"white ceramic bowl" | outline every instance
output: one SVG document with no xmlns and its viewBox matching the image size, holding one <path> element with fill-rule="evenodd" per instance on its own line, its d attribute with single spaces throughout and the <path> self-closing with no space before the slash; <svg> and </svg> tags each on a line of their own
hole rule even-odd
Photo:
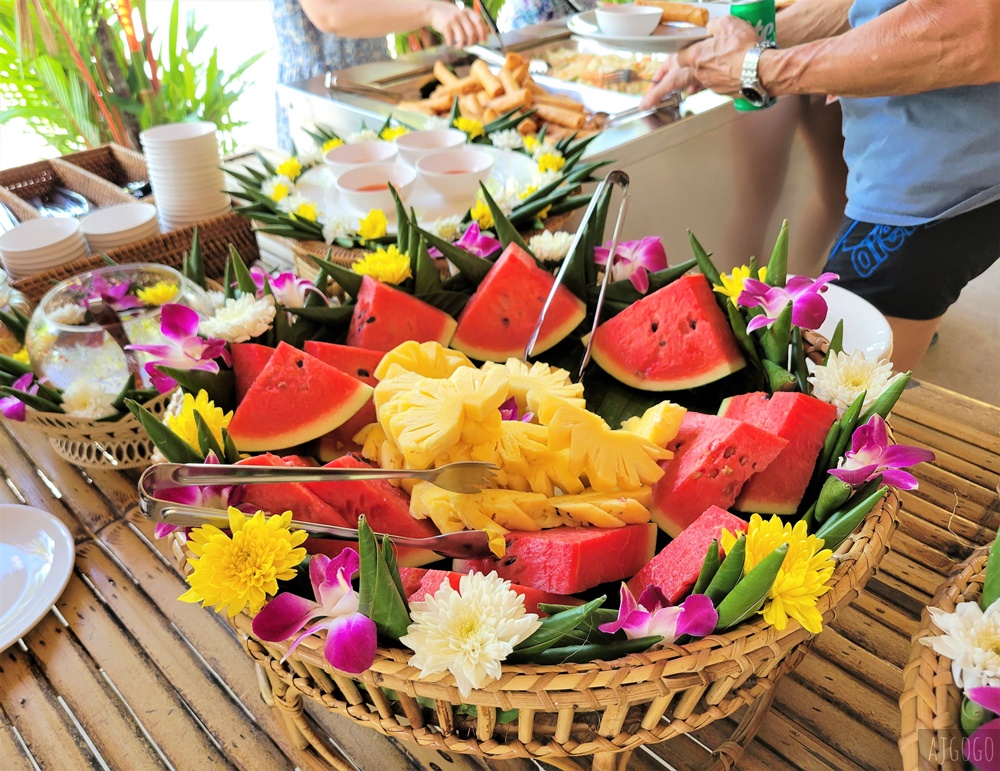
<svg viewBox="0 0 1000 771">
<path fill-rule="evenodd" d="M 80 220 L 80 226 L 85 236 L 107 236 L 119 233 L 126 233 L 133 230 L 141 230 L 155 220 L 157 212 L 154 205 L 143 203 L 131 203 L 106 207 L 97 210 Z"/>
<path fill-rule="evenodd" d="M 481 182 L 487 179 L 494 164 L 494 156 L 487 152 L 469 147 L 464 147 L 458 149 L 442 151 L 422 158 L 417 163 L 417 172 L 433 190 L 446 199 L 468 201 L 471 207 Z"/>
<path fill-rule="evenodd" d="M 153 127 L 140 133 L 140 140 L 144 148 L 185 143 L 196 144 L 200 142 L 207 144 L 216 141 L 216 129 L 215 123 L 204 121 L 202 122 L 192 122 L 165 124 Z"/>
<path fill-rule="evenodd" d="M 467 139 L 466 133 L 456 129 L 431 129 L 410 132 L 397 138 L 395 143 L 403 160 L 415 166 L 421 158 L 445 150 L 456 148 L 465 144 Z"/>
<path fill-rule="evenodd" d="M 0 235 L 0 251 L 7 253 L 37 252 L 56 246 L 64 242 L 82 238 L 79 222 L 72 218 L 46 218 L 24 222 Z"/>
<path fill-rule="evenodd" d="M 389 163 L 383 163 L 364 166 L 347 171 L 336 180 L 336 186 L 342 199 L 357 212 L 365 214 L 373 209 L 381 209 L 388 217 L 395 212 L 394 200 L 387 186 L 391 183 L 404 203 L 416 178 L 416 171 L 406 166 Z"/>
<path fill-rule="evenodd" d="M 399 149 L 395 143 L 377 140 L 341 145 L 328 151 L 324 156 L 324 162 L 336 177 L 355 169 L 369 165 L 392 163 L 399 153 Z"/>
<path fill-rule="evenodd" d="M 652 6 L 617 5 L 613 6 L 598 7 L 595 11 L 596 20 L 601 32 L 609 36 L 624 37 L 641 37 L 651 35 L 659 24 L 662 13 L 662 9 Z"/>
</svg>

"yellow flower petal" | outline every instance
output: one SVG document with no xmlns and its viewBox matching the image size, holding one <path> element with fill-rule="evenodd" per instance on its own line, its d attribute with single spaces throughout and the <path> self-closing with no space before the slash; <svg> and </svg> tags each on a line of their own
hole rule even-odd
<svg viewBox="0 0 1000 771">
<path fill-rule="evenodd" d="M 373 252 L 370 252 L 350 266 L 354 272 L 361 275 L 368 275 L 384 283 L 396 285 L 400 284 L 411 276 L 411 270 L 410 259 L 408 255 L 399 251 L 396 245 L 392 244 L 386 248 L 380 248 Z"/>
<path fill-rule="evenodd" d="M 494 226 L 494 219 L 491 211 L 486 203 L 482 199 L 478 199 L 470 211 L 471 218 L 476 221 L 481 229 L 488 229 Z"/>
<path fill-rule="evenodd" d="M 460 116 L 454 120 L 454 127 L 466 133 L 471 140 L 484 134 L 484 127 L 481 121 Z"/>
<path fill-rule="evenodd" d="M 329 151 L 344 144 L 344 140 L 338 137 L 335 137 L 330 139 L 323 143 L 322 147 L 322 151 L 324 154 Z"/>
<path fill-rule="evenodd" d="M 283 176 L 293 181 L 302 173 L 302 167 L 300 161 L 294 157 L 290 157 L 277 166 L 275 170 L 277 176 Z"/>
<path fill-rule="evenodd" d="M 168 303 L 176 296 L 178 289 L 177 285 L 172 282 L 161 281 L 148 287 L 140 289 L 136 292 L 137 298 L 147 305 L 151 305 L 159 306 Z"/>
<path fill-rule="evenodd" d="M 222 428 L 228 428 L 233 412 L 225 413 L 210 400 L 205 390 L 200 390 L 196 397 L 188 393 L 184 393 L 180 414 L 167 416 L 164 421 L 167 427 L 195 449 L 199 449 L 198 431 L 195 417 L 195 413 L 199 414 L 205 422 L 219 445 L 223 445 Z"/>
<path fill-rule="evenodd" d="M 373 209 L 365 217 L 360 220 L 358 232 L 359 236 L 363 239 L 368 240 L 380 238 L 386 235 L 387 229 L 387 217 L 381 209 Z"/>
</svg>

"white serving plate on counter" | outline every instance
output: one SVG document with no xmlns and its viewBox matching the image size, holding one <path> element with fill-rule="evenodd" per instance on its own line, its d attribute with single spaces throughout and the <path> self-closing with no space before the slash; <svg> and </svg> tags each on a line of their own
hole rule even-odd
<svg viewBox="0 0 1000 771">
<path fill-rule="evenodd" d="M 632 52 L 673 53 L 708 36 L 705 28 L 678 22 L 673 22 L 659 25 L 649 36 L 617 36 L 604 34 L 598 26 L 595 11 L 591 10 L 575 14 L 567 18 L 567 27 L 572 34 L 593 40 L 608 48 Z M 729 15 L 729 3 L 704 3 L 704 7 L 708 9 L 710 18 Z"/>
</svg>

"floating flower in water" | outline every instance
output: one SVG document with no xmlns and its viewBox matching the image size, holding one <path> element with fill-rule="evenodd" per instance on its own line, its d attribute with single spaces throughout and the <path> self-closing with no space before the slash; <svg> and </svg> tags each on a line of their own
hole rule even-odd
<svg viewBox="0 0 1000 771">
<path fill-rule="evenodd" d="M 566 257 L 572 244 L 573 238 L 572 234 L 562 231 L 554 232 L 544 231 L 529 240 L 529 248 L 536 258 L 543 262 L 560 262 Z"/>
<path fill-rule="evenodd" d="M 20 422 L 26 420 L 26 404 L 14 396 L 2 396 L 0 400 L 0 413 L 7 419 Z M 32 395 L 38 394 L 39 387 L 38 383 L 34 382 L 34 374 L 29 372 L 21 376 L 14 381 L 11 388 L 16 391 L 20 391 Z"/>
<path fill-rule="evenodd" d="M 161 306 L 171 301 L 177 295 L 178 287 L 176 283 L 163 281 L 160 281 L 150 286 L 140 289 L 136 293 L 137 298 L 145 304 L 149 306 Z"/>
<path fill-rule="evenodd" d="M 220 338 L 224 341 L 232 343 L 244 342 L 263 334 L 271 327 L 276 311 L 273 298 L 269 296 L 258 298 L 253 294 L 243 292 L 239 297 L 227 299 L 221 308 L 217 309 L 215 315 L 202 321 L 200 327 L 201 333 L 207 337 Z"/>
<path fill-rule="evenodd" d="M 389 141 L 395 141 L 396 139 L 411 132 L 406 126 L 395 126 L 393 127 L 387 127 L 381 132 L 380 137 L 382 140 Z"/>
<path fill-rule="evenodd" d="M 905 490 L 917 489 L 917 481 L 913 475 L 901 469 L 922 463 L 933 461 L 936 456 L 932 451 L 918 447 L 890 443 L 886 423 L 877 413 L 866 423 L 857 427 L 852 436 L 852 449 L 846 452 L 838 468 L 828 471 L 832 475 L 855 488 L 881 474 L 884 483 Z"/>
<path fill-rule="evenodd" d="M 542 153 L 536 158 L 537 165 L 540 172 L 559 171 L 565 166 L 566 160 L 561 154 L 554 150 Z"/>
<path fill-rule="evenodd" d="M 830 589 L 827 583 L 835 568 L 831 550 L 823 548 L 823 540 L 809 534 L 804 520 L 794 524 L 785 523 L 776 515 L 765 521 L 757 514 L 752 514 L 747 530 L 744 575 L 783 544 L 788 544 L 788 550 L 761 611 L 766 622 L 780 631 L 785 629 L 789 618 L 796 619 L 809 633 L 818 634 L 822 629 L 822 617 L 816 607 L 818 599 Z M 735 535 L 724 529 L 721 535 L 721 545 L 728 554 L 737 539 Z"/>
<path fill-rule="evenodd" d="M 384 283 L 398 285 L 411 276 L 410 258 L 407 254 L 399 251 L 394 243 L 386 248 L 380 248 L 373 252 L 366 253 L 365 256 L 353 263 L 351 267 L 354 272 L 363 275 L 367 275 Z"/>
<path fill-rule="evenodd" d="M 295 192 L 294 183 L 288 177 L 282 176 L 274 176 L 264 181 L 261 188 L 261 193 L 277 203 L 282 201 Z"/>
<path fill-rule="evenodd" d="M 113 415 L 118 412 L 113 405 L 119 394 L 121 387 L 112 388 L 99 379 L 93 379 L 85 377 L 77 377 L 62 391 L 62 409 L 66 414 L 71 416 L 95 420 Z"/>
<path fill-rule="evenodd" d="M 128 281 L 112 285 L 99 274 L 95 274 L 91 281 L 91 286 L 87 295 L 81 302 L 82 307 L 87 308 L 90 301 L 99 300 L 103 302 L 116 310 L 124 310 L 142 307 L 142 303 L 135 297 L 129 294 L 130 286 Z"/>
<path fill-rule="evenodd" d="M 750 266 L 743 265 L 735 268 L 731 274 L 721 273 L 720 275 L 721 285 L 713 285 L 714 291 L 728 297 L 734 306 L 738 305 L 738 300 L 744 289 L 745 282 L 750 276 Z M 762 282 L 766 279 L 767 270 L 766 266 L 757 269 L 757 279 Z"/>
<path fill-rule="evenodd" d="M 966 760 L 973 764 L 978 771 L 1000 771 L 1000 754 L 995 751 L 994 738 L 1000 730 L 1000 718 L 995 718 L 978 727 L 963 744 L 963 754 Z M 966 697 L 995 715 L 1000 714 L 1000 687 L 980 686 L 966 690 Z"/>
<path fill-rule="evenodd" d="M 920 642 L 931 647 L 937 654 L 951 659 L 953 680 L 959 688 L 968 689 L 984 686 L 1000 686 L 1000 603 L 994 603 L 983 612 L 978 602 L 959 602 L 952 613 L 936 607 L 927 607 L 933 621 L 943 634 L 921 638 Z"/>
<path fill-rule="evenodd" d="M 646 237 L 638 240 L 619 243 L 616 252 L 616 257 L 612 266 L 612 280 L 616 281 L 628 279 L 639 293 L 644 294 L 649 290 L 648 273 L 658 271 L 669 267 L 661 238 L 657 237 Z M 607 265 L 610 252 L 611 242 L 609 241 L 606 247 L 597 247 L 594 251 L 594 262 L 600 265 Z"/>
<path fill-rule="evenodd" d="M 464 132 L 468 135 L 469 139 L 474 139 L 484 134 L 484 128 L 481 121 L 471 118 L 461 116 L 456 118 L 453 124 L 455 128 Z"/>
<path fill-rule="evenodd" d="M 415 652 L 407 662 L 426 676 L 450 672 L 454 677 L 460 693 L 465 697 L 474 689 L 500 678 L 502 664 L 517 644 L 531 635 L 539 626 L 538 615 L 526 613 L 523 597 L 510 589 L 510 582 L 500 579 L 494 571 L 488 575 L 474 573 L 462 576 L 457 592 L 445 578 L 438 590 L 423 602 L 414 602 L 411 606 L 412 622 L 400 642 Z"/>
<path fill-rule="evenodd" d="M 81 305 L 65 304 L 55 307 L 48 311 L 48 315 L 51 322 L 66 326 L 75 326 L 80 324 L 86 319 L 86 312 Z"/>
<path fill-rule="evenodd" d="M 188 545 L 195 556 L 188 560 L 194 571 L 186 578 L 191 588 L 179 597 L 181 601 L 215 607 L 216 612 L 226 611 L 231 618 L 245 609 L 255 615 L 264 605 L 268 597 L 278 592 L 278 580 L 289 580 L 295 576 L 295 567 L 305 558 L 306 550 L 300 546 L 308 537 L 304 530 L 290 531 L 291 512 L 269 517 L 259 511 L 250 518 L 231 506 L 228 511 L 230 535 L 212 525 L 206 525 L 190 530 Z"/>
<path fill-rule="evenodd" d="M 163 344 L 129 345 L 126 349 L 148 353 L 155 358 L 144 366 L 154 386 L 162 394 L 177 386 L 175 380 L 159 371 L 159 366 L 182 370 L 199 370 L 217 374 L 220 368 L 215 359 L 220 358 L 228 364 L 230 359 L 224 340 L 214 339 L 204 339 L 197 334 L 201 321 L 198 313 L 192 309 L 179 304 L 167 304 L 161 307 L 161 333 L 167 342 Z"/>
<path fill-rule="evenodd" d="M 165 488 L 157 492 L 158 497 L 164 500 L 179 504 L 206 508 L 227 510 L 231 506 L 238 506 L 245 497 L 245 485 L 186 485 L 175 487 Z M 181 527 L 161 522 L 156 524 L 154 534 L 156 538 L 162 538 Z M 208 464 L 216 464 L 220 462 L 215 453 L 210 451 L 204 462 Z M 192 446 L 197 448 L 197 440 Z"/>
<path fill-rule="evenodd" d="M 694 594 L 687 597 L 681 605 L 673 606 L 658 587 L 650 585 L 642 592 L 637 603 L 629 588 L 623 582 L 620 592 L 620 606 L 617 620 L 598 626 L 601 631 L 609 634 L 624 631 L 629 640 L 653 636 L 663 636 L 662 645 L 672 644 L 681 636 L 702 637 L 713 632 L 718 621 L 718 614 L 711 600 L 704 594 Z"/>
<path fill-rule="evenodd" d="M 302 165 L 298 159 L 293 156 L 289 156 L 275 167 L 276 177 L 284 177 L 293 182 L 299 177 L 302 171 Z"/>
<path fill-rule="evenodd" d="M 387 217 L 381 209 L 372 209 L 365 217 L 360 220 L 358 231 L 359 236 L 365 240 L 377 239 L 385 236 L 387 231 Z"/>
<path fill-rule="evenodd" d="M 760 281 L 750 278 L 745 279 L 743 292 L 739 296 L 737 302 L 744 307 L 761 307 L 764 313 L 751 319 L 747 326 L 748 332 L 768 326 L 778 318 L 788 304 L 792 305 L 792 324 L 804 329 L 817 329 L 827 317 L 828 307 L 822 293 L 826 291 L 826 284 L 837 279 L 837 273 L 824 273 L 815 280 L 801 276 L 794 276 L 788 280 L 785 287 L 772 287 Z"/>
<path fill-rule="evenodd" d="M 282 660 L 283 662 L 303 640 L 322 631 L 328 632 L 323 654 L 331 666 L 340 671 L 356 674 L 366 671 L 374 661 L 377 645 L 377 635 L 375 623 L 359 612 L 359 596 L 352 588 L 351 579 L 359 570 L 359 555 L 354 549 L 346 548 L 333 559 L 321 554 L 314 555 L 310 561 L 309 570 L 315 602 L 287 592 L 280 593 L 264 607 L 253 620 L 253 633 L 262 640 L 276 642 L 288 640 L 298 633 Z"/>
<path fill-rule="evenodd" d="M 491 210 L 484 200 L 478 199 L 470 211 L 470 218 L 475 221 L 481 229 L 485 230 L 493 227 L 495 223 Z"/>
<path fill-rule="evenodd" d="M 222 430 L 228 427 L 233 414 L 232 412 L 225 413 L 210 400 L 206 391 L 201 389 L 195 397 L 188 393 L 183 394 L 180 406 L 175 414 L 166 414 L 163 421 L 167 427 L 196 450 L 200 444 L 198 436 L 198 427 L 195 415 L 200 415 L 217 443 L 222 447 L 223 441 Z"/>
<path fill-rule="evenodd" d="M 322 151 L 324 154 L 344 144 L 344 140 L 338 137 L 334 137 L 325 141 L 322 145 Z"/>
<path fill-rule="evenodd" d="M 862 393 L 866 394 L 862 410 L 866 410 L 894 382 L 903 375 L 893 375 L 891 363 L 879 361 L 867 358 L 862 351 L 856 350 L 849 354 L 845 352 L 831 353 L 823 366 L 816 367 L 808 379 L 813 385 L 813 396 L 836 406 L 839 414 L 843 414 Z"/>
<path fill-rule="evenodd" d="M 498 149 L 511 151 L 519 149 L 525 146 L 523 138 L 516 128 L 513 128 L 490 133 L 488 138 L 492 145 Z"/>
</svg>

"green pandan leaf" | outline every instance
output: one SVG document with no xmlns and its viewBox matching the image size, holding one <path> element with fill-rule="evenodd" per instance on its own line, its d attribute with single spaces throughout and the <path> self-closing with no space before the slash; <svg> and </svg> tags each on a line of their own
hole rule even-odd
<svg viewBox="0 0 1000 771">
<path fill-rule="evenodd" d="M 25 340 L 26 326 L 18 317 L 14 311 L 10 313 L 0 310 L 0 324 L 6 327 L 15 338 L 19 344 L 23 346 Z"/>
<path fill-rule="evenodd" d="M 757 332 L 764 352 L 765 358 L 783 367 L 787 365 L 791 331 L 792 305 L 790 301 L 775 320 L 768 326 Z"/>
<path fill-rule="evenodd" d="M 196 396 L 200 390 L 204 390 L 211 401 L 225 412 L 235 408 L 235 380 L 232 370 L 222 370 L 218 373 L 211 373 L 198 370 L 182 370 L 158 365 L 159 370 L 176 381 L 184 391 Z"/>
<path fill-rule="evenodd" d="M 193 231 L 190 251 L 185 256 L 182 266 L 182 274 L 190 281 L 196 285 L 204 289 L 206 285 L 206 279 L 200 239 L 199 229 L 196 226 Z"/>
<path fill-rule="evenodd" d="M 230 262 L 232 266 L 232 274 L 240 291 L 249 294 L 255 295 L 257 291 L 257 286 L 245 263 L 233 245 L 230 245 Z"/>
<path fill-rule="evenodd" d="M 990 607 L 1000 596 L 1000 548 L 991 548 L 991 552 L 987 560 L 983 590 L 981 601 L 981 606 L 984 611 Z"/>
<path fill-rule="evenodd" d="M 493 262 L 469 253 L 462 249 L 418 227 L 414 227 L 430 246 L 437 248 L 448 261 L 452 263 L 459 272 L 463 276 L 474 286 L 478 286 L 485 278 L 493 266 Z"/>
<path fill-rule="evenodd" d="M 513 652 L 508 659 L 511 663 L 530 661 L 569 636 L 576 629 L 587 622 L 606 600 L 604 595 L 581 606 L 574 607 L 542 619 L 540 625 L 533 634 L 516 645 Z"/>
<path fill-rule="evenodd" d="M 505 248 L 512 243 L 516 244 L 528 254 L 532 254 L 527 244 L 514 226 L 502 211 L 485 186 L 481 183 L 480 188 L 486 203 L 492 215 L 497 236 Z"/>
<path fill-rule="evenodd" d="M 207 457 L 210 452 L 214 452 L 215 456 L 221 460 L 224 457 L 225 453 L 222 447 L 214 436 L 210 428 L 201 413 L 194 411 L 193 413 L 197 430 L 200 449 L 203 457 Z"/>
<path fill-rule="evenodd" d="M 455 318 L 456 319 L 470 299 L 470 295 L 460 292 L 448 291 L 443 289 L 418 295 L 421 300 Z"/>
<path fill-rule="evenodd" d="M 194 448 L 171 430 L 147 409 L 133 400 L 126 400 L 125 405 L 140 423 L 154 444 L 169 462 L 178 463 L 204 463 L 204 457 Z"/>
<path fill-rule="evenodd" d="M 735 626 L 760 610 L 775 580 L 789 548 L 787 542 L 779 546 L 770 554 L 765 557 L 739 581 L 717 606 L 718 618 L 716 633 Z"/>
<path fill-rule="evenodd" d="M 397 225 L 397 236 L 396 243 L 397 247 L 400 252 L 405 252 L 408 246 L 410 222 L 406 215 L 406 209 L 394 186 L 390 182 L 389 190 L 394 202 Z"/>
<path fill-rule="evenodd" d="M 335 325 L 342 325 L 349 321 L 354 311 L 354 305 L 339 305 L 335 306 L 318 306 L 286 309 L 292 314 L 324 324 Z"/>
<path fill-rule="evenodd" d="M 32 394 L 12 388 L 8 386 L 0 386 L 0 396 L 8 396 L 16 398 L 29 407 L 40 412 L 46 412 L 62 414 L 64 411 L 60 405 L 36 394 Z"/>
<path fill-rule="evenodd" d="M 239 451 L 226 428 L 222 428 L 222 432 L 224 455 L 221 462 L 228 464 L 236 464 L 241 458 Z"/>
<path fill-rule="evenodd" d="M 824 360 L 824 365 L 828 363 L 832 354 L 838 354 L 843 352 L 843 343 L 844 321 L 840 319 L 829 342 L 829 347 Z"/>
<path fill-rule="evenodd" d="M 124 385 L 112 405 L 118 413 L 124 412 L 126 408 L 125 403 L 126 398 L 132 398 L 134 401 L 136 392 L 135 383 L 135 376 L 130 373 Z"/>
<path fill-rule="evenodd" d="M 414 275 L 414 295 L 422 298 L 427 294 L 442 291 L 442 284 L 440 274 L 429 254 L 425 237 L 420 236 L 417 249 L 416 268 Z"/>
<path fill-rule="evenodd" d="M 688 230 L 688 236 L 698 268 L 713 286 L 722 284 L 720 273 L 711 260 L 711 254 L 706 251 L 692 232 Z"/>
<path fill-rule="evenodd" d="M 319 268 L 326 270 L 330 277 L 349 295 L 355 299 L 360 292 L 363 276 L 350 269 L 337 264 L 329 260 L 330 252 L 327 252 L 328 259 L 320 258 L 310 254 L 310 257 Z"/>
<path fill-rule="evenodd" d="M 380 634 L 396 640 L 405 635 L 411 619 L 405 601 L 401 595 L 401 580 L 398 575 L 398 569 L 393 573 L 390 569 L 383 552 L 378 545 L 374 534 L 367 522 L 366 517 L 362 516 L 358 523 L 360 570 L 359 611 L 374 622 Z"/>
<path fill-rule="evenodd" d="M 787 280 L 788 242 L 788 220 L 783 221 L 768 264 L 765 283 L 773 287 L 784 287 Z"/>
<path fill-rule="evenodd" d="M 383 535 L 381 543 L 381 551 L 390 575 L 408 613 L 409 607 L 398 566 L 396 555 L 395 547 L 388 535 Z"/>
</svg>

